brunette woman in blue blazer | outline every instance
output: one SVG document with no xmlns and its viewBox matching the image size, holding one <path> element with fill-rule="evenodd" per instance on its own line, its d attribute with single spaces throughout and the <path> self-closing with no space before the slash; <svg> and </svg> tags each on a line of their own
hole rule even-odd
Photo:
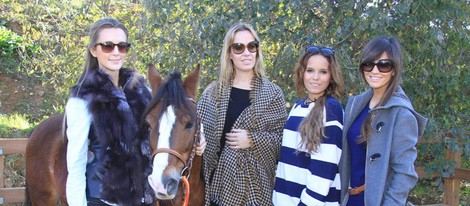
<svg viewBox="0 0 470 206">
<path fill-rule="evenodd" d="M 354 206 L 363 205 L 369 206 L 388 205 L 405 205 L 408 194 L 415 185 L 418 179 L 414 166 L 417 155 L 417 150 L 415 146 L 419 137 L 423 135 L 427 120 L 414 111 L 411 101 L 399 85 L 403 71 L 403 59 L 401 46 L 396 38 L 384 36 L 374 39 L 367 44 L 363 50 L 359 70 L 360 74 L 370 87 L 363 94 L 349 97 L 345 111 L 345 119 L 343 131 L 343 150 L 340 162 L 341 190 L 342 205 Z"/>
</svg>

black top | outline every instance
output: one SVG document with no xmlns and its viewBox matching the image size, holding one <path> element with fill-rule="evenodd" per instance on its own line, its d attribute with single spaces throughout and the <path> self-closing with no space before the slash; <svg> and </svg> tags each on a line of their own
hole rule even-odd
<svg viewBox="0 0 470 206">
<path fill-rule="evenodd" d="M 238 88 L 232 87 L 231 89 L 230 98 L 226 115 L 224 127 L 222 136 L 220 140 L 221 142 L 221 148 L 223 148 L 225 144 L 226 138 L 225 139 L 225 134 L 230 132 L 232 129 L 233 125 L 243 111 L 251 104 L 250 99 L 250 90 L 246 90 Z M 219 155 L 220 157 L 220 152 Z"/>
</svg>

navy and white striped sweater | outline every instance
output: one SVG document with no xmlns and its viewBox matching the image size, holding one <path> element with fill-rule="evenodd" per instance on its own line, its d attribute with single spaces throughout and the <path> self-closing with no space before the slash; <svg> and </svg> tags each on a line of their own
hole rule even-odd
<svg viewBox="0 0 470 206">
<path fill-rule="evenodd" d="M 337 100 L 332 97 L 328 97 L 325 104 L 324 111 L 324 121 L 326 138 L 321 143 L 318 152 L 309 153 L 303 148 L 299 147 L 301 139 L 298 129 L 303 118 L 307 116 L 313 107 L 314 103 L 307 105 L 304 102 L 305 99 L 297 101 L 291 110 L 287 121 L 283 131 L 283 135 L 279 161 L 277 166 L 275 186 L 273 193 L 273 201 L 274 205 L 281 205 L 285 206 L 290 205 L 339 205 L 340 193 L 340 179 L 338 169 L 338 164 L 341 156 L 342 140 L 343 118 L 343 110 L 341 105 Z M 296 153 L 297 149 L 300 152 Z"/>
</svg>

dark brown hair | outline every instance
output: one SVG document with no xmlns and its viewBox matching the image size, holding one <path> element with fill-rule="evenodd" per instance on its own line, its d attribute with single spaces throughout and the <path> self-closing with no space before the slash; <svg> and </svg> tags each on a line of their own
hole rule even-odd
<svg viewBox="0 0 470 206">
<path fill-rule="evenodd" d="M 403 57 L 402 50 L 401 46 L 399 42 L 395 37 L 389 36 L 382 36 L 374 39 L 367 43 L 362 52 L 361 60 L 361 64 L 366 62 L 370 62 L 379 59 L 381 55 L 385 52 L 393 63 L 393 70 L 394 74 L 391 79 L 383 96 L 377 105 L 378 106 L 383 106 L 387 103 L 399 86 L 401 81 L 401 77 L 404 69 L 403 66 Z M 361 136 L 358 141 L 362 143 L 368 141 L 371 131 L 371 124 L 374 117 L 374 113 L 369 113 L 361 127 Z M 365 81 L 364 72 L 359 68 L 357 69 Z"/>
</svg>

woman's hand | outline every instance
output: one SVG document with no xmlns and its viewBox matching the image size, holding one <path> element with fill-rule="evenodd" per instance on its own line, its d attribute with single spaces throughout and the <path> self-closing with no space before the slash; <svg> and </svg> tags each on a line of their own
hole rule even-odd
<svg viewBox="0 0 470 206">
<path fill-rule="evenodd" d="M 196 155 L 201 156 L 203 155 L 201 154 L 203 154 L 207 144 L 205 139 L 203 131 L 201 131 L 200 134 L 200 140 L 199 142 L 196 146 Z"/>
<path fill-rule="evenodd" d="M 248 148 L 252 145 L 252 141 L 250 137 L 249 138 L 248 133 L 246 130 L 240 129 L 233 129 L 230 133 L 226 133 L 227 144 L 228 144 L 231 149 L 244 149 Z"/>
</svg>

